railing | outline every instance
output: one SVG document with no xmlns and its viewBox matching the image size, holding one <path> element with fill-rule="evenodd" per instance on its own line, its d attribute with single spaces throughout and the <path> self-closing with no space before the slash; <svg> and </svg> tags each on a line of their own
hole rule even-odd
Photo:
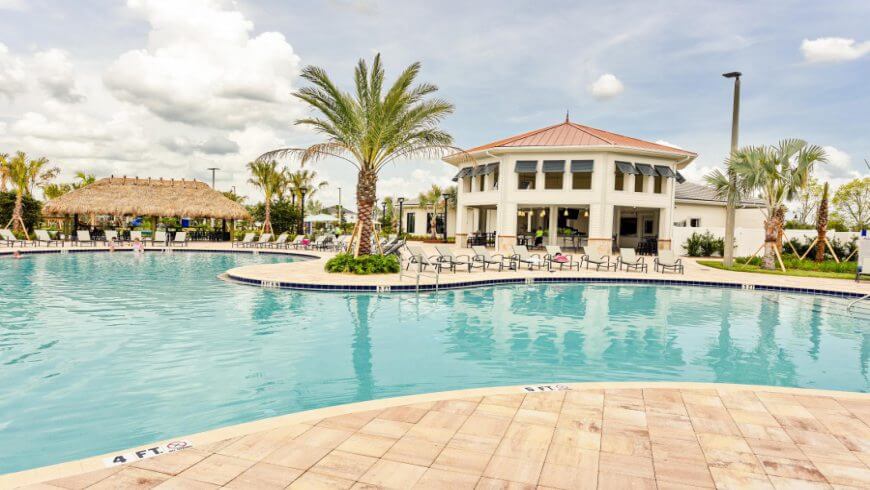
<svg viewBox="0 0 870 490">
<path fill-rule="evenodd" d="M 855 305 L 862 301 L 864 301 L 870 299 L 870 294 L 867 294 L 863 296 L 854 300 L 847 305 L 846 309 L 847 313 L 851 313 L 851 311 Z"/>
<path fill-rule="evenodd" d="M 419 293 L 420 284 L 420 280 L 421 276 L 429 278 L 434 279 L 435 287 L 436 292 L 439 288 L 439 274 L 437 271 L 434 273 L 428 273 L 421 270 L 410 272 L 400 268 L 400 273 L 399 277 L 400 281 L 405 277 L 415 277 L 415 291 Z"/>
</svg>

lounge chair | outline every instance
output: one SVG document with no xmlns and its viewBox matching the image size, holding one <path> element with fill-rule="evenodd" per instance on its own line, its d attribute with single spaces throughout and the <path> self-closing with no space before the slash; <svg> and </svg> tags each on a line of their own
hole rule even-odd
<svg viewBox="0 0 870 490">
<path fill-rule="evenodd" d="M 291 245 L 294 249 L 298 249 L 301 246 L 303 246 L 303 240 L 305 239 L 305 235 L 301 234 L 297 235 L 296 235 L 293 241 L 286 244 L 286 248 L 290 249 Z"/>
<path fill-rule="evenodd" d="M 488 266 L 498 265 L 499 271 L 502 271 L 507 264 L 509 268 L 513 266 L 510 262 L 506 263 L 507 258 L 501 254 L 490 254 L 488 250 L 483 246 L 472 246 L 471 248 L 474 254 L 472 260 L 476 262 L 480 262 L 483 266 L 485 272 Z"/>
<path fill-rule="evenodd" d="M 323 250 L 328 246 L 329 242 L 328 239 L 330 238 L 326 235 L 322 235 L 316 237 L 314 241 L 308 245 L 307 249 Z"/>
<path fill-rule="evenodd" d="M 284 232 L 279 235 L 275 241 L 270 243 L 266 245 L 270 248 L 286 248 L 286 245 L 288 237 L 288 233 Z"/>
<path fill-rule="evenodd" d="M 530 271 L 536 266 L 539 270 L 544 265 L 544 261 L 539 254 L 531 254 L 525 245 L 512 245 L 511 247 L 513 253 L 510 258 L 511 262 L 513 263 L 512 267 L 518 270 L 520 264 L 527 264 Z"/>
<path fill-rule="evenodd" d="M 91 247 L 96 246 L 97 241 L 92 239 L 89 230 L 77 230 L 76 232 L 77 240 L 73 243 L 79 247 L 86 245 Z"/>
<path fill-rule="evenodd" d="M 152 243 L 162 245 L 166 245 L 167 241 L 167 235 L 166 231 L 155 231 L 154 235 L 152 239 Z"/>
<path fill-rule="evenodd" d="M 64 242 L 61 240 L 52 239 L 48 231 L 46 230 L 34 230 L 35 234 L 35 238 L 32 242 L 34 246 L 42 245 L 43 244 L 49 247 L 55 244 L 62 247 Z"/>
<path fill-rule="evenodd" d="M 246 233 L 241 241 L 237 241 L 233 242 L 232 247 L 245 247 L 249 246 L 253 241 L 256 233 Z"/>
<path fill-rule="evenodd" d="M 620 248 L 620 255 L 617 260 L 617 269 L 621 270 L 624 265 L 627 271 L 634 270 L 641 272 L 648 272 L 648 267 L 645 261 L 644 257 L 636 255 L 634 248 Z"/>
<path fill-rule="evenodd" d="M 188 242 L 187 241 L 187 236 L 186 232 L 176 232 L 173 237 L 170 243 L 169 242 L 170 246 L 178 245 L 183 247 L 187 247 Z"/>
<path fill-rule="evenodd" d="M 436 251 L 438 252 L 439 256 L 437 260 L 442 264 L 442 269 L 445 265 L 455 274 L 457 266 L 467 267 L 469 273 L 475 268 L 483 268 L 484 264 L 479 264 L 472 260 L 472 257 L 467 255 L 456 255 L 449 247 L 442 245 L 436 245 Z"/>
<path fill-rule="evenodd" d="M 663 274 L 666 270 L 672 270 L 675 272 L 684 273 L 684 267 L 681 262 L 681 258 L 676 258 L 674 252 L 671 250 L 660 250 L 658 255 L 654 260 L 654 269 L 657 273 L 660 268 Z"/>
<path fill-rule="evenodd" d="M 544 260 L 548 267 L 548 270 L 552 270 L 554 265 L 558 265 L 560 270 L 564 270 L 564 267 L 568 267 L 569 271 L 575 269 L 579 271 L 580 267 L 580 263 L 575 261 L 574 260 L 572 255 L 564 254 L 561 250 L 561 246 L 545 246 L 546 254 Z M 559 261 L 557 257 L 564 257 L 566 261 Z"/>
<path fill-rule="evenodd" d="M 587 270 L 589 269 L 591 264 L 595 264 L 597 272 L 603 266 L 607 272 L 611 267 L 615 270 L 617 265 L 615 262 L 612 262 L 609 255 L 591 255 L 583 253 L 581 260 L 581 267 L 585 261 Z"/>
<path fill-rule="evenodd" d="M 863 257 L 858 266 L 856 272 L 856 282 L 860 282 L 861 276 L 870 276 L 870 257 Z"/>
<path fill-rule="evenodd" d="M 392 255 L 400 255 L 401 248 L 405 246 L 406 242 L 403 240 L 398 240 L 391 245 L 383 250 L 383 256 Z"/>
<path fill-rule="evenodd" d="M 431 266 L 438 272 L 440 273 L 442 268 L 442 263 L 437 260 L 437 256 L 427 256 L 423 250 L 422 247 L 414 245 L 406 245 L 409 252 L 409 257 L 406 266 L 406 270 L 410 268 L 411 264 L 417 264 L 418 271 L 422 271 L 426 269 L 426 267 Z"/>
<path fill-rule="evenodd" d="M 111 230 L 107 230 L 104 232 L 105 240 L 105 241 L 107 245 L 111 242 L 120 243 L 122 242 L 119 240 L 117 231 Z"/>
<path fill-rule="evenodd" d="M 332 247 L 336 252 L 343 252 L 347 247 L 350 239 L 350 235 L 340 235 L 333 244 Z M 382 248 L 385 252 L 387 249 L 392 247 L 396 243 L 389 243 Z"/>
<path fill-rule="evenodd" d="M 140 242 L 144 242 L 142 231 L 130 231 L 130 242 L 134 242 L 138 239 Z"/>
<path fill-rule="evenodd" d="M 260 236 L 259 240 L 248 245 L 250 247 L 262 248 L 270 246 L 270 242 L 273 235 L 270 233 L 264 233 Z"/>
<path fill-rule="evenodd" d="M 5 243 L 5 245 L 9 247 L 13 247 L 17 244 L 23 247 L 27 244 L 27 241 L 18 239 L 9 229 L 0 229 L 0 242 Z"/>
</svg>

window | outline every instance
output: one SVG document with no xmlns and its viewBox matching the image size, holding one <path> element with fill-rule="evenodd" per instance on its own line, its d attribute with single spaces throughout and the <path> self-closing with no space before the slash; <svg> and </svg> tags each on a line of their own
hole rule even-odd
<svg viewBox="0 0 870 490">
<path fill-rule="evenodd" d="M 435 217 L 436 221 L 436 234 L 440 235 L 444 233 L 444 218 L 443 213 L 437 213 Z M 431 234 L 432 230 L 432 217 L 433 213 L 427 213 L 426 226 L 426 234 Z"/>
<path fill-rule="evenodd" d="M 637 217 L 621 217 L 620 220 L 619 234 L 622 236 L 637 236 Z"/>
<path fill-rule="evenodd" d="M 624 190 L 624 174 L 617 168 L 615 171 L 615 184 L 614 189 L 620 191 Z"/>
<path fill-rule="evenodd" d="M 477 177 L 478 181 L 478 191 L 482 192 L 485 191 L 485 187 L 486 175 L 481 175 Z"/>
<path fill-rule="evenodd" d="M 531 190 L 535 189 L 536 173 L 518 173 L 518 189 L 523 190 Z"/>
<path fill-rule="evenodd" d="M 689 226 L 695 228 L 702 226 L 701 225 L 701 219 L 699 218 L 690 218 L 689 222 Z"/>
<path fill-rule="evenodd" d="M 572 185 L 573 189 L 579 189 L 586 190 L 591 189 L 592 178 L 592 174 L 584 172 L 585 173 L 572 173 L 573 179 Z"/>
<path fill-rule="evenodd" d="M 493 175 L 492 179 L 492 185 L 491 189 L 493 190 L 497 190 L 498 189 L 499 177 L 499 169 L 496 167 L 492 175 Z"/>
<path fill-rule="evenodd" d="M 472 191 L 472 188 L 471 177 L 464 177 L 466 178 L 462 178 L 463 192 L 467 192 L 467 193 Z"/>
<path fill-rule="evenodd" d="M 406 227 L 404 231 L 407 233 L 412 234 L 416 232 L 415 225 L 415 213 L 411 212 L 406 215 Z"/>
<path fill-rule="evenodd" d="M 654 221 L 651 219 L 644 219 L 644 231 L 643 229 L 644 236 L 650 236 L 654 234 Z"/>
<path fill-rule="evenodd" d="M 661 194 L 663 191 L 663 177 L 661 176 L 655 176 L 654 179 L 654 193 Z"/>
<path fill-rule="evenodd" d="M 635 174 L 634 191 L 637 192 L 643 192 L 644 190 L 644 183 L 645 179 L 643 175 L 637 174 L 636 176 Z"/>
<path fill-rule="evenodd" d="M 545 189 L 562 189 L 564 180 L 564 172 L 546 172 L 545 175 Z"/>
</svg>

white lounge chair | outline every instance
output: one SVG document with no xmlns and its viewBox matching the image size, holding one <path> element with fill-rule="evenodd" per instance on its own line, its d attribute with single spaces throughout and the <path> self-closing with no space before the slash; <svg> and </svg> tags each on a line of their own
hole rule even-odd
<svg viewBox="0 0 870 490">
<path fill-rule="evenodd" d="M 166 231 L 155 231 L 152 241 L 154 244 L 159 245 L 165 245 L 167 242 L 167 235 Z"/>
<path fill-rule="evenodd" d="M 575 269 L 579 271 L 580 267 L 580 263 L 574 260 L 572 255 L 570 255 L 563 253 L 560 246 L 545 246 L 546 254 L 544 260 L 548 267 L 548 270 L 553 270 L 554 265 L 558 265 L 560 270 L 563 270 L 567 266 L 569 270 Z M 560 261 L 559 257 L 565 257 L 564 261 Z"/>
<path fill-rule="evenodd" d="M 13 247 L 17 244 L 23 247 L 28 243 L 24 240 L 20 240 L 13 234 L 11 230 L 7 229 L 0 229 L 0 242 L 5 243 L 6 246 Z"/>
<path fill-rule="evenodd" d="M 187 247 L 188 242 L 187 241 L 187 236 L 186 232 L 180 231 L 175 233 L 173 238 L 170 243 L 170 246 L 178 245 L 182 247 Z"/>
<path fill-rule="evenodd" d="M 458 266 L 468 267 L 468 272 L 472 272 L 473 268 L 482 268 L 485 266 L 474 261 L 470 255 L 456 255 L 449 247 L 442 245 L 436 245 L 436 251 L 438 252 L 439 256 L 437 260 L 442 264 L 442 268 L 446 265 L 452 272 L 456 272 L 457 265 Z"/>
<path fill-rule="evenodd" d="M 676 258 L 674 252 L 671 250 L 660 250 L 658 255 L 654 260 L 654 271 L 659 272 L 659 268 L 663 274 L 667 270 L 672 270 L 675 272 L 684 273 L 684 266 L 683 266 L 680 258 Z"/>
<path fill-rule="evenodd" d="M 319 250 L 325 248 L 327 241 L 328 237 L 326 235 L 316 236 L 315 240 L 306 247 L 308 249 L 314 249 Z"/>
<path fill-rule="evenodd" d="M 644 257 L 636 255 L 634 248 L 620 248 L 620 255 L 617 261 L 617 269 L 620 270 L 625 266 L 626 271 L 632 270 L 636 270 L 640 272 L 648 272 L 648 267 L 645 261 Z"/>
<path fill-rule="evenodd" d="M 246 247 L 250 245 L 254 241 L 255 233 L 246 233 L 241 241 L 237 241 L 233 242 L 232 247 Z"/>
<path fill-rule="evenodd" d="M 472 246 L 473 255 L 472 260 L 476 262 L 480 262 L 483 266 L 485 272 L 489 266 L 493 266 L 497 265 L 500 271 L 502 271 L 506 265 L 511 269 L 511 264 L 509 261 L 506 263 L 507 258 L 501 254 L 492 254 L 483 246 Z"/>
<path fill-rule="evenodd" d="M 140 242 L 144 241 L 142 231 L 130 231 L 130 241 L 132 242 L 136 240 L 137 238 Z"/>
<path fill-rule="evenodd" d="M 290 249 L 291 245 L 294 249 L 298 249 L 301 246 L 303 246 L 303 240 L 305 239 L 305 235 L 303 234 L 299 234 L 295 236 L 294 240 L 286 245 L 286 248 Z"/>
<path fill-rule="evenodd" d="M 92 239 L 89 230 L 77 230 L 76 233 L 77 240 L 73 243 L 79 247 L 87 245 L 88 246 L 96 246 L 96 241 Z"/>
<path fill-rule="evenodd" d="M 421 272 L 427 268 L 425 267 L 432 266 L 437 272 L 441 273 L 442 263 L 437 260 L 437 256 L 427 256 L 421 247 L 416 245 L 407 245 L 406 247 L 409 253 L 408 260 L 406 266 L 406 270 L 410 268 L 411 264 L 416 264 L 419 272 Z"/>
<path fill-rule="evenodd" d="M 286 248 L 287 241 L 288 237 L 288 233 L 284 232 L 279 235 L 275 241 L 268 244 L 268 247 L 273 248 Z"/>
<path fill-rule="evenodd" d="M 52 239 L 48 231 L 46 230 L 34 230 L 35 234 L 35 238 L 32 242 L 34 246 L 40 245 L 44 245 L 49 247 L 55 244 L 62 247 L 64 242 L 61 240 Z"/>
<path fill-rule="evenodd" d="M 581 267 L 584 262 L 586 263 L 587 271 L 592 263 L 596 265 L 596 270 L 600 270 L 601 267 L 604 266 L 606 271 L 613 267 L 616 271 L 616 263 L 611 261 L 610 255 L 594 255 L 586 254 L 585 249 L 581 259 Z"/>
<path fill-rule="evenodd" d="M 272 237 L 272 233 L 264 233 L 260 236 L 259 240 L 249 245 L 249 246 L 253 247 L 262 248 L 269 246 Z"/>
<path fill-rule="evenodd" d="M 534 254 L 530 253 L 525 245 L 513 245 L 511 246 L 513 254 L 509 259 L 514 263 L 514 267 L 518 270 L 520 264 L 528 264 L 529 271 L 536 267 L 539 269 L 544 265 L 544 261 L 539 254 Z"/>
<path fill-rule="evenodd" d="M 120 243 L 120 242 L 118 238 L 118 232 L 113 230 L 108 230 L 104 231 L 105 241 L 107 244 L 111 242 Z"/>
</svg>

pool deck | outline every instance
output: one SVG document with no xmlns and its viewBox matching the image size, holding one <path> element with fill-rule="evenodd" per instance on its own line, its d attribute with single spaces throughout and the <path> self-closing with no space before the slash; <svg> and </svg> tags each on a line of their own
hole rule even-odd
<svg viewBox="0 0 870 490">
<path fill-rule="evenodd" d="M 386 399 L 303 412 L 184 437 L 194 447 L 106 469 L 101 457 L 0 476 L 0 488 L 23 486 L 34 489 L 127 488 L 509 488 L 526 489 L 622 488 L 679 489 L 702 488 L 869 488 L 870 479 L 870 394 L 717 384 L 681 383 L 584 383 L 552 386 L 561 391 L 527 391 L 527 387 L 487 388 Z"/>
</svg>

